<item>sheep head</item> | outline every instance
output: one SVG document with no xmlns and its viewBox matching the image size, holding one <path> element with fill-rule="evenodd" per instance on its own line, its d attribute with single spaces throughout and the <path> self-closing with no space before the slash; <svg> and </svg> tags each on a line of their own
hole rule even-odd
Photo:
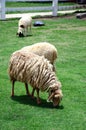
<svg viewBox="0 0 86 130">
<path fill-rule="evenodd" d="M 48 97 L 48 101 L 52 101 L 53 103 L 54 108 L 55 107 L 59 105 L 61 100 L 62 100 L 63 95 L 61 90 L 59 89 L 60 90 L 51 91 L 51 95 Z"/>
<path fill-rule="evenodd" d="M 50 102 L 51 100 L 53 103 L 53 105 L 54 107 L 59 106 L 59 105 L 61 101 L 63 96 L 62 92 L 60 88 L 59 89 L 57 85 L 56 88 L 51 89 L 49 93 L 48 101 Z"/>
<path fill-rule="evenodd" d="M 18 30 L 17 35 L 20 37 L 24 37 L 24 27 L 25 29 L 24 25 L 20 25 Z"/>
</svg>

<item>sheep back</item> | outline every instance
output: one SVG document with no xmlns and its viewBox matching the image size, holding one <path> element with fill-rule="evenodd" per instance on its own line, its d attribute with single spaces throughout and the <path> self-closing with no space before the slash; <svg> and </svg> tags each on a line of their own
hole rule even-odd
<svg viewBox="0 0 86 130">
<path fill-rule="evenodd" d="M 23 25 L 24 25 L 24 27 L 28 28 L 26 27 L 32 24 L 32 18 L 29 16 L 23 16 L 19 21 L 19 26 Z"/>
<path fill-rule="evenodd" d="M 47 42 L 39 42 L 41 43 L 36 43 L 30 46 L 23 47 L 21 50 L 21 51 L 30 52 L 31 52 L 40 56 L 43 56 L 48 59 L 51 63 L 52 64 L 54 64 L 55 59 L 56 60 L 58 53 L 57 55 L 57 50 L 54 45 L 51 44 Z"/>
</svg>

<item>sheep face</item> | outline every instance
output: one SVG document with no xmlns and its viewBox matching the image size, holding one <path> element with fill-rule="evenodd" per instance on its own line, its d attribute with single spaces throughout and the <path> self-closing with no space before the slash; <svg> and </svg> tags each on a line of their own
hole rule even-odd
<svg viewBox="0 0 86 130">
<path fill-rule="evenodd" d="M 59 89 L 55 90 L 51 90 L 50 94 L 49 95 L 48 100 L 53 102 L 53 105 L 54 107 L 59 106 L 60 102 L 62 99 L 63 95 L 61 90 Z"/>
<path fill-rule="evenodd" d="M 24 37 L 25 27 L 23 25 L 19 26 L 19 28 L 17 34 L 19 37 Z"/>
<path fill-rule="evenodd" d="M 62 100 L 62 94 L 61 90 L 57 90 L 54 92 L 54 96 L 52 98 L 53 106 L 55 107 L 59 105 L 61 100 Z"/>
</svg>

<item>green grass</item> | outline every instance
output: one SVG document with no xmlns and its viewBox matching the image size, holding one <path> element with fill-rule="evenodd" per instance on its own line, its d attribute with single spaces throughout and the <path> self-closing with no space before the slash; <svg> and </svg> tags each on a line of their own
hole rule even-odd
<svg viewBox="0 0 86 130">
<path fill-rule="evenodd" d="M 18 38 L 16 35 L 17 29 L 18 19 L 13 20 L 1 21 L 0 22 L 0 130 L 55 130 L 85 130 L 86 128 L 86 21 L 84 20 L 76 19 L 74 15 L 72 18 L 68 17 L 47 19 L 42 19 L 42 20 L 45 24 L 45 26 L 41 27 L 32 27 L 32 36 L 27 37 L 23 38 Z M 56 47 L 58 51 L 58 58 L 56 62 L 56 67 L 57 73 L 56 73 L 58 77 L 62 83 L 62 89 L 64 96 L 59 108 L 53 108 L 52 103 L 47 103 L 46 100 L 49 94 L 45 93 L 40 93 L 40 96 L 42 100 L 42 104 L 41 105 L 37 105 L 35 100 L 33 100 L 25 95 L 25 90 L 24 85 L 25 84 L 16 82 L 15 87 L 15 97 L 11 99 L 11 85 L 7 71 L 9 62 L 10 56 L 13 52 L 25 46 L 30 45 L 37 42 L 44 42 L 42 41 L 46 41 L 51 43 L 56 46 Z M 33 19 L 33 22 L 37 20 Z M 31 92 L 31 88 L 30 86 L 30 90 Z"/>
</svg>

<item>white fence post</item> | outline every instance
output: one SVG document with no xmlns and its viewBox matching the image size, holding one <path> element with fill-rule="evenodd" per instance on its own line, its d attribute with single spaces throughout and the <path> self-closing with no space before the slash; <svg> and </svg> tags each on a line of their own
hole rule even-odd
<svg viewBox="0 0 86 130">
<path fill-rule="evenodd" d="M 1 20 L 5 20 L 5 0 L 0 0 L 0 18 Z"/>
<path fill-rule="evenodd" d="M 57 16 L 58 6 L 58 0 L 53 0 L 52 6 L 52 10 L 53 16 Z"/>
</svg>

